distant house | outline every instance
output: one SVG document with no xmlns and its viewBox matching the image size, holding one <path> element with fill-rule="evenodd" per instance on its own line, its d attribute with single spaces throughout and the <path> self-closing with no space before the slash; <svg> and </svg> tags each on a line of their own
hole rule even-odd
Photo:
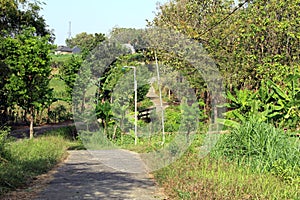
<svg viewBox="0 0 300 200">
<path fill-rule="evenodd" d="M 81 52 L 80 48 L 76 46 L 73 48 L 72 48 L 65 46 L 58 46 L 58 47 L 55 51 L 55 55 L 68 54 L 76 54 Z"/>
<path fill-rule="evenodd" d="M 73 47 L 72 52 L 73 54 L 77 54 L 81 52 L 81 50 L 78 46 L 74 46 L 76 47 Z"/>
</svg>

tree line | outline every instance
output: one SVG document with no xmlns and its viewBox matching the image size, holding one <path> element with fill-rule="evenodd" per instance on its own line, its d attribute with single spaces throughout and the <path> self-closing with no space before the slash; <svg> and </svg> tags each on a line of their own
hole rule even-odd
<svg viewBox="0 0 300 200">
<path fill-rule="evenodd" d="M 276 126 L 294 129 L 299 129 L 300 111 L 299 107 L 300 97 L 300 85 L 299 80 L 300 65 L 299 48 L 300 44 L 299 9 L 299 1 L 268 0 L 258 1 L 245 0 L 237 2 L 229 0 L 206 0 L 202 1 L 196 0 L 191 1 L 185 0 L 174 0 L 160 6 L 156 18 L 149 25 L 172 29 L 186 35 L 190 38 L 198 41 L 213 59 L 222 75 L 227 94 L 228 104 L 226 105 L 229 111 L 226 115 L 227 119 L 232 119 L 239 122 L 252 113 L 259 114 L 261 120 L 271 122 Z M 202 89 L 202 97 L 206 96 L 207 90 L 203 84 L 197 84 L 196 88 Z M 177 60 L 162 58 L 166 62 L 178 64 Z M 179 65 L 182 70 L 189 68 L 182 62 Z"/>
<path fill-rule="evenodd" d="M 284 0 L 252 1 L 248 0 L 236 2 L 229 0 L 192 0 L 174 0 L 159 6 L 155 19 L 149 22 L 149 27 L 159 27 L 165 29 L 171 29 L 196 41 L 206 50 L 215 63 L 223 78 L 223 84 L 227 91 L 225 97 L 229 100 L 225 106 L 230 110 L 226 113 L 227 121 L 222 123 L 232 124 L 243 121 L 249 115 L 254 113 L 260 116 L 260 120 L 273 122 L 277 127 L 287 127 L 293 129 L 299 129 L 300 114 L 299 103 L 300 96 L 299 70 L 299 51 L 300 33 L 298 24 L 300 20 L 299 7 L 299 0 Z M 54 34 L 50 31 L 44 19 L 39 15 L 42 5 L 39 1 L 21 0 L 23 1 L 6 0 L 1 2 L 0 28 L 1 26 L 0 43 L 1 52 L 0 57 L 1 77 L 0 88 L 0 115 L 2 125 L 18 112 L 23 112 L 18 116 L 23 116 L 25 121 L 29 121 L 32 135 L 34 117 L 47 108 L 55 101 L 52 90 L 49 86 L 49 81 L 53 78 L 50 53 L 56 47 L 52 44 L 55 38 Z M 68 100 L 71 104 L 71 98 L 75 84 L 84 84 L 84 80 L 77 82 L 77 72 L 93 50 L 106 39 L 105 35 L 100 33 L 94 34 L 82 33 L 71 39 L 66 40 L 67 45 L 71 47 L 78 46 L 82 49 L 82 54 L 71 57 L 68 61 L 59 64 L 59 77 L 67 86 Z M 192 86 L 201 105 L 201 110 L 205 110 L 206 117 L 212 110 L 212 104 L 216 104 L 201 74 L 195 74 L 190 64 L 178 56 L 159 49 L 156 56 L 165 66 L 170 66 L 184 74 Z M 99 96 L 105 101 L 109 101 L 109 95 L 103 86 L 108 77 L 117 77 L 121 73 L 119 68 L 124 64 L 119 62 L 131 63 L 136 59 L 149 64 L 155 60 L 154 51 L 142 49 L 137 54 L 117 62 L 113 62 L 106 73 L 107 77 L 97 83 Z M 122 37 L 118 39 L 143 47 L 143 42 L 137 29 L 114 29 L 109 37 Z M 82 92 L 75 97 L 84 101 L 86 91 Z M 137 40 L 131 41 L 132 32 L 136 35 Z M 85 72 L 87 78 L 95 69 Z M 100 103 L 97 108 L 100 114 L 104 112 L 101 108 Z M 84 110 L 84 106 L 80 105 L 77 109 Z M 163 70 L 168 71 L 168 67 Z M 210 120 L 209 116 L 206 120 Z"/>
</svg>

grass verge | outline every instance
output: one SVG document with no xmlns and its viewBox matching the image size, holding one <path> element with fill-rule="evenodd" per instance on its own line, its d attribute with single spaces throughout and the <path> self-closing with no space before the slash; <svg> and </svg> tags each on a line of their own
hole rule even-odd
<svg viewBox="0 0 300 200">
<path fill-rule="evenodd" d="M 240 130 L 236 130 L 238 135 L 234 143 L 232 140 L 235 136 L 234 134 L 226 136 L 232 139 L 230 141 L 222 139 L 215 149 L 214 155 L 210 155 L 201 159 L 199 147 L 202 145 L 203 137 L 199 133 L 193 143 L 181 158 L 177 160 L 172 164 L 153 173 L 156 180 L 170 199 L 193 199 L 197 200 L 206 199 L 275 199 L 291 199 L 296 200 L 300 199 L 299 184 L 297 181 L 287 181 L 282 175 L 282 173 L 289 176 L 285 171 L 297 173 L 295 162 L 299 160 L 294 156 L 299 153 L 288 137 L 283 136 L 281 132 L 274 129 L 270 126 L 265 124 L 259 124 L 253 121 L 254 126 L 250 126 L 243 125 Z M 151 137 L 151 140 L 140 140 L 137 146 L 133 145 L 132 138 L 124 139 L 122 147 L 138 152 L 147 152 L 155 150 L 159 147 L 159 142 L 161 138 L 158 136 Z M 268 163 L 272 161 L 273 169 L 276 163 L 283 161 L 287 164 L 276 167 L 276 173 L 272 169 L 265 170 Z M 251 155 L 247 152 L 240 155 L 233 153 L 234 149 L 240 153 L 245 150 L 244 144 L 248 145 Z M 229 154 L 224 155 L 224 149 L 229 150 L 231 154 L 226 151 Z M 168 138 L 168 143 L 174 138 L 174 136 Z M 248 140 L 241 135 L 248 135 Z M 288 166 L 288 168 L 279 169 L 284 166 Z M 278 160 L 271 160 L 274 156 Z M 229 155 L 233 156 L 234 159 L 230 159 Z M 251 166 L 248 161 L 253 161 Z M 259 154 L 253 154 L 254 150 Z M 248 158 L 247 162 L 241 162 Z M 284 148 L 285 145 L 291 145 Z M 262 163 L 267 165 L 263 167 Z M 219 152 L 219 156 L 215 155 Z M 261 160 L 260 164 L 257 160 Z M 293 180 L 297 180 L 295 176 Z"/>
<path fill-rule="evenodd" d="M 154 173 L 154 177 L 163 188 L 170 199 L 259 199 L 289 199 L 300 200 L 299 175 L 299 147 L 297 143 L 284 135 L 280 130 L 273 128 L 273 126 L 255 121 L 249 121 L 238 128 L 228 135 L 221 137 L 211 155 L 204 158 L 200 157 L 199 145 L 201 142 L 197 144 L 193 143 L 185 154 L 179 159 L 169 166 L 159 170 Z"/>
<path fill-rule="evenodd" d="M 158 182 L 170 199 L 195 199 L 199 200 L 204 199 L 299 199 L 299 186 L 296 184 L 290 184 L 282 181 L 269 173 L 255 173 L 249 168 L 240 166 L 235 163 L 226 162 L 223 160 L 219 160 L 208 157 L 200 159 L 196 151 L 189 150 L 183 157 L 167 167 L 159 170 L 154 173 L 154 177 Z"/>
<path fill-rule="evenodd" d="M 31 140 L 27 139 L 15 141 L 10 140 L 6 142 L 3 146 L 2 151 L 2 156 L 3 160 L 0 164 L 0 196 L 9 191 L 25 185 L 29 183 L 33 178 L 48 171 L 61 161 L 67 156 L 67 149 L 77 149 L 81 147 L 80 143 L 71 139 L 70 138 L 67 133 L 71 128 L 63 128 L 58 130 L 49 132 L 44 136 L 39 137 Z"/>
</svg>

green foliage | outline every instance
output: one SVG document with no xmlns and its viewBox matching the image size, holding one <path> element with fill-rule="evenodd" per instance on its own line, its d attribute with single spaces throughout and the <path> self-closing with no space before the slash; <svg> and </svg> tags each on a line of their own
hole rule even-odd
<svg viewBox="0 0 300 200">
<path fill-rule="evenodd" d="M 113 145 L 113 144 L 107 134 L 103 131 L 92 132 L 88 131 L 79 131 L 78 136 L 80 140 L 84 146 L 86 148 L 89 150 L 96 150 L 111 149 L 115 148 Z"/>
<path fill-rule="evenodd" d="M 217 158 L 224 158 L 235 162 L 241 165 L 246 165 L 250 167 L 255 171 L 262 172 L 273 172 L 278 171 L 278 167 L 282 167 L 286 169 L 290 169 L 289 171 L 294 173 L 286 173 L 285 176 L 292 176 L 295 178 L 300 175 L 293 172 L 299 172 L 300 160 L 300 152 L 298 140 L 291 139 L 289 135 L 285 134 L 283 130 L 277 129 L 271 125 L 264 122 L 260 122 L 254 117 L 243 123 L 238 127 L 233 129 L 230 134 L 226 135 L 219 140 L 212 154 Z M 284 166 L 280 166 L 278 165 L 284 164 Z M 283 176 L 280 171 L 280 176 Z"/>
<path fill-rule="evenodd" d="M 203 200 L 217 199 L 221 200 L 226 199 L 230 200 L 251 199 L 298 199 L 299 195 L 298 186 L 297 184 L 291 184 L 283 182 L 277 178 L 268 173 L 264 174 L 259 174 L 251 172 L 247 167 L 238 165 L 234 163 L 229 163 L 222 160 L 217 160 L 207 157 L 203 159 L 199 159 L 197 153 L 188 152 L 180 159 L 176 161 L 171 165 L 155 172 L 154 173 L 155 178 L 163 189 L 165 194 L 171 199 L 205 199 Z"/>
<path fill-rule="evenodd" d="M 45 36 L 51 33 L 47 28 L 44 18 L 40 14 L 41 8 L 42 3 L 40 1 L 24 0 L 5 0 L 0 2 L 0 11 L 1 15 L 0 28 L 0 35 L 7 36 L 11 36 L 19 34 L 24 29 L 30 27 L 35 27 L 35 33 L 40 36 Z M 51 39 L 53 41 L 53 35 Z"/>
<path fill-rule="evenodd" d="M 167 146 L 169 149 L 168 145 L 174 140 L 175 134 L 169 133 L 171 134 L 166 134 L 165 146 L 161 145 L 161 134 L 152 134 L 147 137 L 148 136 L 140 137 L 139 136 L 139 141 L 137 145 L 135 145 L 135 140 L 134 135 L 127 134 L 123 134 L 122 137 L 121 137 L 116 140 L 112 142 L 119 147 L 140 153 L 147 153 L 155 151 L 159 151 Z"/>
<path fill-rule="evenodd" d="M 191 38 L 198 40 L 214 60 L 224 79 L 225 86 L 231 90 L 227 94 L 229 112 L 226 113 L 226 119 L 222 121 L 227 125 L 234 127 L 235 133 L 223 137 L 228 138 L 228 156 L 233 160 L 238 160 L 239 164 L 222 160 L 207 160 L 203 162 L 189 154 L 180 162 L 161 170 L 157 176 L 168 190 L 172 199 L 279 199 L 299 199 L 299 183 L 295 177 L 299 177 L 299 149 L 288 136 L 264 122 L 271 122 L 277 127 L 298 130 L 299 126 L 299 39 L 299 22 L 300 16 L 298 11 L 299 1 L 288 0 L 252 1 L 242 1 L 238 4 L 234 1 L 229 0 L 215 1 L 211 0 L 197 1 L 175 0 L 160 6 L 157 15 L 152 24 L 159 27 L 173 29 Z M 179 55 L 172 55 L 159 51 L 158 58 L 189 75 L 190 65 L 181 60 Z M 198 94 L 205 96 L 208 92 L 198 76 L 190 76 Z M 281 178 L 288 180 L 293 184 L 282 183 Z M 253 172 L 257 167 L 259 172 L 265 170 L 264 174 Z M 253 168 L 249 169 L 242 164 L 250 164 Z M 255 120 L 249 125 L 252 116 L 256 116 Z M 247 153 L 252 156 L 250 157 L 239 155 Z M 209 96 L 204 102 L 209 105 Z M 279 177 L 274 177 L 271 173 Z M 251 149 L 247 148 L 250 144 Z"/>
<path fill-rule="evenodd" d="M 41 139 L 33 140 L 26 140 L 19 142 L 11 143 L 7 148 L 7 150 L 10 155 L 9 161 L 8 163 L 0 164 L 1 171 L 0 172 L 0 194 L 5 192 L 10 189 L 14 189 L 21 186 L 25 184 L 34 177 L 45 172 L 50 169 L 61 160 L 65 153 L 66 145 L 65 141 L 56 137 L 46 137 Z"/>
<path fill-rule="evenodd" d="M 124 66 L 136 66 L 136 70 L 137 76 L 136 76 L 138 88 L 138 102 L 144 100 L 145 97 L 149 90 L 150 86 L 146 80 L 148 80 L 147 75 L 150 73 L 147 68 L 139 63 L 147 59 L 140 53 L 135 53 L 137 54 L 132 54 L 121 56 L 107 69 L 105 73 L 101 75 L 99 82 L 98 88 L 100 93 L 99 98 L 105 100 L 109 99 L 112 94 L 112 92 L 118 88 L 117 91 L 122 94 L 124 98 L 130 96 L 131 102 L 133 102 L 134 96 L 133 73 L 133 69 L 129 68 L 124 68 Z M 136 57 L 140 57 L 141 61 L 137 60 L 136 61 Z M 114 98 L 120 98 L 119 96 Z"/>
<path fill-rule="evenodd" d="M 228 91 L 226 96 L 230 102 L 225 105 L 229 110 L 229 111 L 225 113 L 226 119 L 224 120 L 218 120 L 228 125 L 232 124 L 234 126 L 238 125 L 232 120 L 239 122 L 244 122 L 250 117 L 254 115 L 257 116 L 257 121 L 266 121 L 274 123 L 275 126 L 283 128 L 297 129 L 299 127 L 300 113 L 300 106 L 299 102 L 300 98 L 300 90 L 299 83 L 298 79 L 299 75 L 290 75 L 286 81 L 284 86 L 280 86 L 272 81 L 271 80 L 263 81 L 260 88 L 255 92 L 246 89 L 242 90 L 235 90 L 235 95 Z"/>
<path fill-rule="evenodd" d="M 71 119 L 72 115 L 70 111 L 69 105 L 66 105 L 61 102 L 56 102 L 54 106 L 52 105 L 50 110 L 48 110 L 48 116 L 49 122 L 56 123 L 62 122 L 67 120 Z"/>
<path fill-rule="evenodd" d="M 76 36 L 70 39 L 66 39 L 66 43 L 68 47 L 72 48 L 76 46 L 78 46 L 81 50 L 82 55 L 83 53 L 83 57 L 86 57 L 90 51 L 91 52 L 94 49 L 102 42 L 106 39 L 105 34 L 100 33 L 90 34 L 85 33 L 87 32 L 83 32 L 76 35 Z"/>
<path fill-rule="evenodd" d="M 184 98 L 182 101 L 181 106 L 181 117 L 182 115 L 181 121 L 181 125 L 182 123 L 181 129 L 187 133 L 188 134 L 192 133 L 190 132 L 195 132 L 198 128 L 199 119 L 200 111 L 198 107 L 198 103 L 193 102 L 191 105 L 189 105 L 188 100 Z"/>
<path fill-rule="evenodd" d="M 9 129 L 5 127 L 0 127 L 0 165 L 3 162 L 7 162 L 6 157 L 7 157 L 7 153 L 5 151 L 5 145 L 7 141 L 7 137 L 9 133 Z"/>
<path fill-rule="evenodd" d="M 105 128 L 109 125 L 108 124 L 112 118 L 113 117 L 111 109 L 111 106 L 109 102 L 99 102 L 97 106 L 96 107 L 96 115 L 99 120 L 100 118 L 102 122 L 103 128 Z"/>
<path fill-rule="evenodd" d="M 125 132 L 132 123 L 131 119 L 132 119 L 133 114 L 129 112 L 134 110 L 134 82 L 133 75 L 134 77 L 133 69 L 128 68 L 124 68 L 124 66 L 136 66 L 136 76 L 138 88 L 137 92 L 138 110 L 147 108 L 153 103 L 145 97 L 149 90 L 150 86 L 146 78 L 149 72 L 147 68 L 134 59 L 137 57 L 144 59 L 142 54 L 137 53 L 119 57 L 114 63 L 107 68 L 97 84 L 96 104 L 96 116 L 109 139 L 115 139 L 120 137 L 121 132 Z"/>
<path fill-rule="evenodd" d="M 63 127 L 55 130 L 49 131 L 43 134 L 43 137 L 56 137 L 61 138 L 65 140 L 65 142 L 68 142 L 68 150 L 84 150 L 85 148 L 78 134 L 77 130 L 75 126 L 66 126 L 68 127 Z"/>
<path fill-rule="evenodd" d="M 34 118 L 34 113 L 36 110 L 40 111 L 50 103 L 52 96 L 52 91 L 49 87 L 50 76 L 51 72 L 50 63 L 50 51 L 52 47 L 49 43 L 49 36 L 42 37 L 36 36 L 36 32 L 35 28 L 26 28 L 14 37 L 2 38 L 0 45 L 0 49 L 2 49 L 0 57 L 4 57 L 3 63 L 4 63 L 3 67 L 9 72 L 6 77 L 6 82 L 3 89 L 6 95 L 7 102 L 7 106 L 13 107 L 17 105 L 23 109 L 26 113 L 30 114 L 30 123 L 33 124 Z M 32 128 L 30 132 L 30 137 L 33 137 Z"/>
<path fill-rule="evenodd" d="M 53 88 L 53 99 L 52 103 L 49 108 L 48 106 L 47 118 L 48 122 L 56 123 L 57 122 L 61 122 L 72 118 L 72 111 L 70 103 L 70 95 L 67 91 L 67 87 L 63 80 L 62 80 L 57 76 L 53 76 L 50 81 L 49 86 L 50 84 L 50 88 Z"/>
<path fill-rule="evenodd" d="M 275 176 L 270 173 L 257 173 L 245 165 L 239 164 L 223 159 L 215 159 L 210 156 L 204 157 L 206 158 L 199 157 L 199 148 L 203 142 L 203 137 L 196 135 L 197 136 L 186 153 L 179 159 L 170 165 L 154 172 L 154 176 L 160 186 L 164 189 L 164 193 L 171 199 L 229 199 L 250 199 L 297 199 L 300 195 L 299 190 L 299 186 L 297 182 L 285 182 L 277 175 Z"/>
<path fill-rule="evenodd" d="M 54 55 L 56 54 L 51 54 L 51 66 L 52 68 L 56 68 L 60 69 L 62 67 L 70 61 L 74 55 L 75 54 L 62 54 Z"/>
<path fill-rule="evenodd" d="M 53 77 L 52 77 L 49 83 L 50 88 L 53 88 L 53 95 L 54 101 L 57 100 L 69 101 L 70 99 L 69 92 L 67 92 L 67 87 L 63 80 L 55 76 Z"/>
<path fill-rule="evenodd" d="M 148 44 L 145 44 L 145 40 L 143 37 L 144 30 L 140 29 L 130 28 L 115 28 L 117 27 L 113 28 L 109 35 L 110 39 L 119 41 L 122 44 L 129 44 L 135 48 L 135 50 L 139 50 L 145 48 L 145 46 Z"/>
<path fill-rule="evenodd" d="M 165 122 L 164 127 L 165 125 L 165 131 L 168 132 L 177 132 L 179 129 L 181 122 L 181 110 L 179 106 L 171 106 L 166 108 L 164 113 L 165 115 Z"/>
<path fill-rule="evenodd" d="M 73 88 L 77 79 L 79 70 L 82 65 L 83 61 L 81 56 L 76 55 L 72 55 L 70 59 L 60 68 L 59 69 L 59 75 L 61 80 L 63 80 L 66 85 L 67 86 L 66 91 L 68 94 L 68 101 L 71 101 L 72 96 Z"/>
<path fill-rule="evenodd" d="M 153 103 L 150 98 L 146 97 L 146 95 L 143 96 L 144 99 L 138 103 L 138 110 L 143 110 L 148 108 L 153 107 Z"/>
<path fill-rule="evenodd" d="M 2 44 L 1 48 L 6 49 L 1 53 L 6 56 L 5 63 L 9 69 L 11 74 L 5 87 L 9 94 L 7 98 L 12 104 L 15 103 L 26 110 L 32 107 L 39 107 L 36 105 L 43 105 L 51 96 L 51 90 L 49 87 L 49 77 L 51 72 L 50 63 L 50 57 L 49 55 L 51 46 L 48 42 L 49 37 L 40 37 L 34 36 L 34 29 L 25 29 L 22 33 L 14 38 L 6 38 Z"/>
<path fill-rule="evenodd" d="M 204 124 L 207 117 L 204 112 L 204 111 L 199 109 L 199 104 L 200 106 L 203 104 L 202 100 L 199 100 L 199 103 L 193 103 L 192 105 L 188 105 L 185 101 L 179 106 L 170 106 L 165 109 L 165 131 L 168 132 L 172 132 L 183 131 L 187 133 L 189 131 L 190 133 L 195 131 L 199 129 L 204 127 L 200 126 Z"/>
<path fill-rule="evenodd" d="M 270 106 L 273 111 L 268 113 L 268 117 L 271 117 L 275 119 L 274 121 L 281 127 L 290 127 L 295 129 L 296 128 L 300 126 L 300 89 L 299 74 L 297 75 L 290 75 L 288 78 L 287 83 L 284 88 L 279 86 L 273 82 L 272 81 L 268 81 L 267 83 L 274 93 L 273 98 L 275 99 Z"/>
<path fill-rule="evenodd" d="M 137 89 L 137 101 L 139 102 L 143 101 L 146 97 L 146 95 L 148 92 L 150 88 L 150 84 L 144 84 L 146 85 L 139 86 Z"/>
<path fill-rule="evenodd" d="M 260 1 L 242 1 L 238 4 L 231 0 L 214 1 L 212 0 L 196 1 L 176 0 L 160 6 L 153 24 L 163 28 L 170 28 L 184 34 L 190 38 L 198 40 L 214 60 L 223 76 L 226 85 L 241 88 L 255 89 L 259 85 L 260 81 L 267 78 L 277 83 L 279 83 L 290 73 L 297 67 L 300 59 L 299 54 L 299 27 L 295 25 L 298 24 L 300 17 L 298 10 L 299 1 L 270 0 L 266 2 Z"/>
</svg>

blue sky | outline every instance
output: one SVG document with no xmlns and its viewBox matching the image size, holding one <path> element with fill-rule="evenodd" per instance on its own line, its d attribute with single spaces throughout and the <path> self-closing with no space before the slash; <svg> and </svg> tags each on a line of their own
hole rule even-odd
<svg viewBox="0 0 300 200">
<path fill-rule="evenodd" d="M 43 10 L 41 13 L 44 17 L 50 29 L 53 29 L 56 37 L 55 44 L 61 45 L 65 44 L 65 40 L 68 36 L 69 26 L 69 21 L 71 21 L 72 27 L 72 37 L 81 32 L 94 33 L 101 33 L 108 34 L 113 27 L 138 28 L 146 28 L 146 19 L 151 20 L 154 18 L 157 6 L 156 2 L 165 3 L 170 0 L 85 0 L 87 1 L 79 0 L 43 0 L 47 4 L 43 6 Z"/>
</svg>

